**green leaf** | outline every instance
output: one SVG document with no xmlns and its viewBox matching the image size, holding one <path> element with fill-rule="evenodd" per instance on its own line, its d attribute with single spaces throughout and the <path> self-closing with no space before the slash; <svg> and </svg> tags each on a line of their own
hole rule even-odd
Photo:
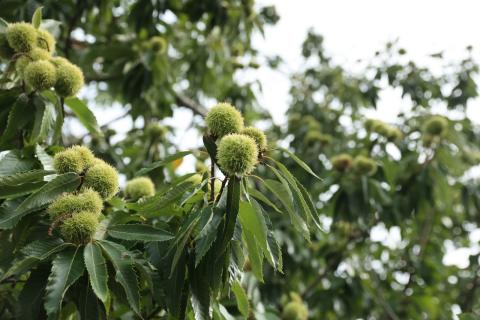
<svg viewBox="0 0 480 320">
<path fill-rule="evenodd" d="M 2 18 L 0 18 L 0 33 L 4 33 L 8 27 L 8 22 L 6 21 Z"/>
<path fill-rule="evenodd" d="M 269 206 L 279 213 L 281 213 L 280 209 L 272 202 L 267 197 L 257 190 L 252 188 L 248 188 L 248 193 L 255 198 L 261 201 Z"/>
<path fill-rule="evenodd" d="M 209 264 L 204 262 L 200 264 L 196 269 L 194 265 L 192 258 L 189 265 L 189 273 L 191 276 L 190 282 L 192 307 L 196 320 L 206 320 L 210 319 L 209 311 L 210 307 L 210 290 L 209 286 L 208 279 L 206 275 L 209 271 Z"/>
<path fill-rule="evenodd" d="M 98 241 L 98 242 L 110 260 L 116 272 L 116 281 L 120 283 L 124 289 L 129 303 L 136 314 L 140 316 L 140 298 L 137 278 L 133 266 L 133 260 L 130 253 L 128 252 L 126 248 L 118 244 L 105 240 Z"/>
<path fill-rule="evenodd" d="M 50 270 L 44 267 L 40 267 L 32 271 L 24 285 L 20 294 L 18 298 L 18 303 L 20 306 L 19 310 L 18 319 L 22 320 L 41 319 L 43 318 L 43 297 L 45 293 L 45 289 L 49 273 Z"/>
<path fill-rule="evenodd" d="M 248 254 L 252 267 L 252 271 L 259 281 L 263 282 L 263 256 L 261 250 L 257 244 L 255 238 L 251 232 L 243 228 L 243 234 L 245 241 L 247 245 Z"/>
<path fill-rule="evenodd" d="M 70 97 L 65 99 L 65 104 L 71 109 L 78 119 L 91 134 L 97 135 L 102 134 L 99 127 L 95 116 L 83 101 L 75 97 Z"/>
<path fill-rule="evenodd" d="M 244 290 L 238 281 L 235 281 L 232 286 L 232 290 L 235 296 L 238 308 L 241 313 L 244 317 L 245 318 L 247 318 L 249 314 L 249 308 L 250 310 L 248 298 Z"/>
<path fill-rule="evenodd" d="M 28 171 L 25 172 L 15 173 L 11 175 L 7 176 L 0 177 L 0 188 L 8 186 L 14 186 L 21 185 L 26 183 L 33 182 L 43 181 L 43 177 L 47 175 L 55 173 L 54 171 L 48 171 L 40 169 L 37 169 Z"/>
<path fill-rule="evenodd" d="M 18 221 L 24 216 L 30 213 L 44 208 L 62 193 L 74 191 L 80 184 L 80 177 L 74 173 L 65 173 L 67 174 L 60 175 L 46 184 L 26 198 L 15 210 L 8 212 L 0 211 L 0 229 L 9 229 L 15 226 Z"/>
<path fill-rule="evenodd" d="M 139 170 L 135 175 L 136 176 L 142 176 L 151 171 L 155 169 L 166 165 L 178 159 L 182 158 L 187 155 L 191 154 L 191 151 L 182 151 L 171 155 L 160 161 L 154 162 L 151 164 Z"/>
<path fill-rule="evenodd" d="M 43 7 L 41 6 L 35 10 L 35 11 L 32 17 L 32 22 L 33 26 L 37 29 L 39 28 L 42 21 L 42 11 Z"/>
<path fill-rule="evenodd" d="M 278 148 L 286 153 L 299 165 L 307 172 L 316 178 L 320 180 L 322 180 L 319 176 L 315 174 L 311 168 L 304 162 L 289 150 L 281 147 Z"/>
<path fill-rule="evenodd" d="M 86 267 L 89 275 L 90 283 L 91 287 L 98 298 L 106 305 L 109 295 L 108 286 L 107 287 L 108 276 L 106 262 L 102 254 L 102 251 L 98 244 L 94 243 L 90 243 L 85 246 L 83 254 Z"/>
<path fill-rule="evenodd" d="M 203 137 L 203 141 L 205 147 L 206 147 L 208 154 L 209 152 L 210 158 L 215 162 L 213 163 L 217 163 L 216 155 L 217 153 L 217 146 L 215 142 L 212 137 L 205 135 Z"/>
<path fill-rule="evenodd" d="M 21 185 L 9 186 L 4 186 L 0 187 L 0 199 L 13 199 L 33 192 L 37 190 L 47 183 L 42 181 L 43 182 L 36 182 L 26 183 Z"/>
<path fill-rule="evenodd" d="M 195 253 L 195 265 L 197 266 L 211 247 L 216 238 L 216 236 L 218 233 L 218 228 L 220 224 L 223 219 L 223 210 L 216 210 L 216 208 L 206 207 L 202 212 L 200 231 L 199 232 L 195 239 L 196 240 Z M 204 223 L 201 222 L 204 221 Z"/>
<path fill-rule="evenodd" d="M 172 234 L 164 230 L 152 227 L 152 226 L 141 224 L 124 224 L 122 225 L 117 225 L 109 227 L 107 231 L 109 235 L 115 238 L 126 240 L 145 241 L 166 241 L 175 237 Z"/>
<path fill-rule="evenodd" d="M 32 113 L 32 107 L 30 104 L 30 100 L 26 94 L 21 94 L 17 99 L 14 104 L 9 114 L 6 127 L 0 139 L 0 146 L 4 147 L 7 145 L 11 145 L 14 140 L 16 134 L 18 134 L 23 127 L 30 121 L 33 116 Z"/>
<path fill-rule="evenodd" d="M 268 179 L 264 181 L 264 183 L 268 190 L 272 192 L 282 204 L 287 211 L 294 226 L 308 241 L 309 237 L 309 231 L 307 225 L 303 219 L 299 216 L 294 208 L 293 203 L 292 195 L 287 183 L 284 179 L 280 182 L 273 180 Z"/>
<path fill-rule="evenodd" d="M 53 254 L 62 250 L 70 245 L 58 239 L 49 239 L 45 240 L 38 240 L 31 243 L 26 246 L 21 250 L 23 257 L 13 263 L 9 270 L 6 271 L 0 278 L 0 282 L 5 279 L 11 276 L 24 273 L 28 271 L 35 266 L 40 262 L 48 258 Z"/>
<path fill-rule="evenodd" d="M 140 203 L 133 203 L 127 204 L 127 208 L 137 211 L 139 213 L 145 213 L 151 216 L 172 203 L 183 196 L 187 190 L 191 189 L 194 185 L 192 181 L 185 181 L 170 189 L 165 193 L 158 193 L 155 195 L 146 199 Z"/>
<path fill-rule="evenodd" d="M 221 243 L 222 244 L 219 253 L 223 253 L 231 239 L 232 239 L 235 228 L 237 217 L 239 211 L 240 199 L 240 183 L 241 179 L 234 176 L 229 179 L 227 188 L 226 213 L 225 227 L 222 238 Z"/>
<path fill-rule="evenodd" d="M 61 308 L 61 305 L 65 294 L 68 289 L 83 273 L 85 268 L 81 251 L 81 247 L 77 247 L 68 249 L 57 254 L 57 257 L 53 260 L 51 273 L 48 279 L 45 298 L 45 302 L 44 306 L 50 318 L 54 318 Z"/>
<path fill-rule="evenodd" d="M 54 129 L 55 125 L 55 109 L 53 104 L 49 103 L 45 104 L 37 95 L 33 100 L 35 107 L 35 111 L 34 124 L 28 142 L 29 145 L 34 145 L 34 144 L 43 142 L 48 137 L 50 132 Z"/>
<path fill-rule="evenodd" d="M 0 177 L 12 175 L 12 174 L 27 171 L 32 169 L 35 163 L 30 159 L 25 159 L 19 151 L 13 150 L 4 152 L 0 153 Z"/>
<path fill-rule="evenodd" d="M 38 159 L 41 163 L 45 171 L 46 170 L 54 170 L 53 162 L 53 158 L 45 152 L 45 149 L 39 145 L 36 145 L 35 151 Z"/>
<path fill-rule="evenodd" d="M 243 228 L 249 231 L 255 238 L 258 244 L 262 250 L 264 254 L 269 260 L 272 265 L 273 263 L 273 257 L 270 252 L 267 241 L 267 231 L 268 231 L 266 223 L 261 211 L 255 209 L 250 203 L 246 202 L 241 202 L 240 205 L 239 215 L 239 219 Z"/>
</svg>

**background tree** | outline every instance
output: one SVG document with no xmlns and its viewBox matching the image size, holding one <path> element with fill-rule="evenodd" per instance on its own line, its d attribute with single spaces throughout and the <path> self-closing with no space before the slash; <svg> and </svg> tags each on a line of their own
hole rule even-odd
<svg viewBox="0 0 480 320">
<path fill-rule="evenodd" d="M 360 74 L 335 64 L 324 48 L 322 37 L 310 31 L 301 49 L 306 67 L 291 75 L 291 102 L 287 127 L 270 126 L 269 141 L 281 140 L 307 164 L 271 143 L 255 172 L 242 187 L 261 207 L 240 203 L 240 228 L 235 230 L 229 267 L 229 276 L 227 290 L 210 300 L 212 318 L 309 319 L 371 318 L 376 319 L 450 319 L 453 311 L 469 312 L 472 318 L 478 317 L 478 256 L 472 255 L 467 269 L 443 264 L 446 243 L 459 247 L 472 245 L 470 235 L 476 228 L 480 205 L 477 180 L 473 179 L 472 170 L 479 162 L 479 126 L 468 119 L 466 109 L 476 103 L 478 67 L 472 48 L 466 48 L 465 59 L 435 72 L 408 59 L 408 53 L 394 42 L 374 55 Z M 95 316 L 109 309 L 111 318 L 136 318 L 131 310 L 141 306 L 140 314 L 145 318 L 181 317 L 184 309 L 187 317 L 206 317 L 204 296 L 196 291 L 203 285 L 187 257 L 194 257 L 196 242 L 189 242 L 190 230 L 197 241 L 206 234 L 189 228 L 190 222 L 200 223 L 213 214 L 211 192 L 222 188 L 208 180 L 210 160 L 216 158 L 215 144 L 207 133 L 205 146 L 193 151 L 199 175 L 178 176 L 176 169 L 184 154 L 171 141 L 170 128 L 158 124 L 177 107 L 187 107 L 196 115 L 193 125 L 204 131 L 203 117 L 214 101 L 227 101 L 240 108 L 247 124 L 271 118 L 258 104 L 253 90 L 259 83 L 238 84 L 236 75 L 241 69 L 258 67 L 258 52 L 251 44 L 251 36 L 279 19 L 273 7 L 257 8 L 252 1 L 26 1 L 11 0 L 2 5 L 1 17 L 9 22 L 29 20 L 39 6 L 43 6 L 43 25 L 57 37 L 57 52 L 80 66 L 93 99 L 87 102 L 106 107 L 118 102 L 125 110 L 125 116 L 137 120 L 121 142 L 114 142 L 115 131 L 107 125 L 100 128 L 82 100 L 68 99 L 54 103 L 49 95 L 39 97 L 41 102 L 55 109 L 50 136 L 36 135 L 33 119 L 46 119 L 32 114 L 31 126 L 14 140 L 2 130 L 3 143 L 14 143 L 0 161 L 1 177 L 33 168 L 47 170 L 44 160 L 61 150 L 58 146 L 88 143 L 95 153 L 129 178 L 148 175 L 156 186 L 156 195 L 143 205 L 134 191 L 126 191 L 106 203 L 107 233 L 102 251 L 112 280 L 115 270 L 125 267 L 117 253 L 128 250 L 128 263 L 134 264 L 139 290 L 124 291 L 124 283 L 109 280 L 108 287 L 115 298 L 110 308 L 96 304 Z M 0 288 L 2 318 L 18 316 L 18 302 L 31 301 L 33 294 L 22 293 L 24 281 L 45 283 L 51 268 L 46 261 L 33 271 L 14 275 L 7 273 L 15 258 L 36 258 L 24 245 L 46 234 L 50 220 L 41 220 L 41 225 L 33 228 L 38 215 L 30 215 L 12 230 L 1 231 Z M 407 105 L 393 124 L 365 117 L 366 112 L 375 109 L 382 91 L 400 90 Z M 96 301 L 85 274 L 68 290 L 60 317 L 86 316 L 77 301 Z M 8 214 L 21 199 L 47 182 L 40 177 L 18 185 L 3 181 L 2 215 Z M 77 137 L 58 123 L 63 109 L 66 117 L 77 117 L 90 132 L 86 137 Z M 181 281 L 188 280 L 194 300 L 185 310 L 185 291 L 169 282 L 173 259 Z M 11 87 L 3 87 L 1 120 L 7 123 L 13 102 L 21 92 Z M 252 214 L 265 218 L 266 242 L 252 243 Z M 401 236 L 395 244 L 376 241 L 374 236 L 383 228 Z M 295 214 L 308 211 L 321 217 L 310 222 L 313 232 Z M 126 228 L 150 225 L 163 242 L 153 242 L 149 231 Z M 144 215 L 152 209 L 175 216 L 167 219 Z M 199 221 L 186 219 L 200 207 L 205 208 Z M 174 233 L 174 243 L 189 243 L 177 251 L 169 244 Z M 56 261 L 57 265 L 73 254 L 67 249 Z M 31 303 L 33 312 L 41 312 L 41 300 Z M 248 260 L 236 255 L 239 243 Z M 152 195 L 148 186 L 142 185 L 144 196 Z M 203 265 L 200 274 L 208 274 L 210 266 Z M 443 61 L 441 55 L 432 55 L 432 60 Z M 307 198 L 305 190 L 312 194 L 313 204 Z M 275 239 L 283 250 L 279 255 Z M 164 251 L 174 254 L 165 259 Z"/>
</svg>

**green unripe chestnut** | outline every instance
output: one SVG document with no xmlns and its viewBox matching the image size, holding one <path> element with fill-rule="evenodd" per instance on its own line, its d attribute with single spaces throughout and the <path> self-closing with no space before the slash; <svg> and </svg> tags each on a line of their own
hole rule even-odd
<svg viewBox="0 0 480 320">
<path fill-rule="evenodd" d="M 434 136 L 439 136 L 443 135 L 446 131 L 448 127 L 448 121 L 445 117 L 439 116 L 431 116 L 425 123 L 424 131 L 428 134 Z"/>
<path fill-rule="evenodd" d="M 119 187 L 118 180 L 118 173 L 116 169 L 104 162 L 100 160 L 101 161 L 95 161 L 95 164 L 89 168 L 86 172 L 82 188 L 90 188 L 98 192 L 104 200 L 108 200 L 112 198 L 118 191 Z"/>
<path fill-rule="evenodd" d="M 95 233 L 99 223 L 97 215 L 93 212 L 83 211 L 84 212 L 75 213 L 70 217 L 64 220 L 60 228 L 60 233 L 62 238 L 69 242 L 76 244 L 85 244 L 91 241 L 92 238 Z"/>
<path fill-rule="evenodd" d="M 308 318 L 308 308 L 300 301 L 292 301 L 288 303 L 287 303 L 283 311 L 282 316 L 282 320 L 307 320 Z"/>
<path fill-rule="evenodd" d="M 37 44 L 37 30 L 31 24 L 23 22 L 15 23 L 9 24 L 6 30 L 6 37 L 9 45 L 14 51 L 19 52 L 28 52 L 35 48 Z"/>
<path fill-rule="evenodd" d="M 16 61 L 15 66 L 17 72 L 22 76 L 24 75 L 25 68 L 32 62 L 42 60 L 49 60 L 51 56 L 49 52 L 43 49 L 39 48 L 34 48 L 34 49 L 27 53 L 22 54 Z"/>
<path fill-rule="evenodd" d="M 60 216 L 65 215 L 69 215 L 80 212 L 85 211 L 94 213 L 98 216 L 101 212 L 103 208 L 103 201 L 99 194 L 95 191 L 91 189 L 85 189 L 78 193 L 66 193 L 57 198 L 47 209 L 48 214 L 50 215 L 51 219 L 55 219 Z"/>
<path fill-rule="evenodd" d="M 54 66 L 48 61 L 43 60 L 39 60 L 28 64 L 25 68 L 24 73 L 24 79 L 27 85 L 28 85 L 34 89 L 39 91 L 48 89 L 54 86 L 56 82 L 56 71 Z"/>
<path fill-rule="evenodd" d="M 207 113 L 205 121 L 207 125 L 210 134 L 216 138 L 221 138 L 228 134 L 235 133 L 239 133 L 243 128 L 243 118 L 240 112 L 236 108 L 231 105 L 227 103 L 220 103 L 215 106 Z"/>
<path fill-rule="evenodd" d="M 220 167 L 226 174 L 231 176 L 234 175 L 240 176 L 248 174 L 254 170 L 258 157 L 258 149 L 254 139 L 248 136 L 240 134 L 231 134 L 222 138 L 220 141 L 217 152 L 218 163 Z"/>
<path fill-rule="evenodd" d="M 37 47 L 38 47 L 47 51 L 52 55 L 55 51 L 55 46 L 56 42 L 54 37 L 47 30 L 43 29 L 37 29 Z"/>
<path fill-rule="evenodd" d="M 71 149 L 67 149 L 58 153 L 54 157 L 53 163 L 55 170 L 59 173 L 64 173 L 71 172 L 80 173 L 84 170 L 85 166 L 83 159 L 79 153 Z"/>
<path fill-rule="evenodd" d="M 353 160 L 353 158 L 348 154 L 343 153 L 332 157 L 331 162 L 334 169 L 338 171 L 342 172 L 348 169 L 352 166 Z"/>
<path fill-rule="evenodd" d="M 353 167 L 356 172 L 362 175 L 373 175 L 377 170 L 377 166 L 376 162 L 372 159 L 370 158 L 365 156 L 359 155 L 353 160 Z"/>
<path fill-rule="evenodd" d="M 155 188 L 154 184 L 150 178 L 146 177 L 138 177 L 128 181 L 125 188 L 125 192 L 126 196 L 132 199 L 136 200 L 143 197 L 147 197 L 151 196 L 155 194 Z"/>
<path fill-rule="evenodd" d="M 267 145 L 267 140 L 266 136 L 263 131 L 254 127 L 245 127 L 241 132 L 241 134 L 248 136 L 254 139 L 256 143 L 259 150 L 260 151 L 262 151 L 266 149 Z"/>
<path fill-rule="evenodd" d="M 80 68 L 63 58 L 56 57 L 51 60 L 56 67 L 57 78 L 55 85 L 55 91 L 62 97 L 66 97 L 75 96 L 84 84 L 84 78 L 83 73 Z"/>
</svg>

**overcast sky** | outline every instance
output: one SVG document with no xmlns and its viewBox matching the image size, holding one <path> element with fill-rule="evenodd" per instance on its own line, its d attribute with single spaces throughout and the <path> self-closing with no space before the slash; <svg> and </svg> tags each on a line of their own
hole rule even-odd
<svg viewBox="0 0 480 320">
<path fill-rule="evenodd" d="M 472 44 L 476 49 L 480 45 L 480 1 L 470 0 L 334 0 L 327 1 L 318 0 L 260 0 L 259 5 L 274 4 L 280 17 L 278 24 L 266 30 L 265 39 L 259 36 L 255 38 L 255 46 L 264 54 L 278 54 L 284 59 L 288 70 L 295 70 L 301 65 L 300 47 L 310 27 L 324 36 L 326 51 L 340 64 L 347 67 L 353 66 L 358 59 L 368 59 L 378 50 L 382 49 L 388 41 L 399 39 L 399 44 L 406 49 L 410 58 L 419 63 L 427 62 L 429 54 L 445 51 L 445 59 L 442 63 L 449 61 L 457 61 L 465 56 L 465 47 Z M 288 97 L 289 83 L 286 77 L 263 68 L 258 71 L 256 75 L 261 80 L 263 87 L 261 98 L 262 105 L 273 111 L 274 119 L 278 122 L 282 122 L 284 113 L 288 105 Z M 400 94 L 387 93 L 382 96 L 378 116 L 388 121 L 394 121 L 398 110 L 391 106 L 401 104 Z M 480 112 L 476 113 L 480 120 Z"/>
</svg>

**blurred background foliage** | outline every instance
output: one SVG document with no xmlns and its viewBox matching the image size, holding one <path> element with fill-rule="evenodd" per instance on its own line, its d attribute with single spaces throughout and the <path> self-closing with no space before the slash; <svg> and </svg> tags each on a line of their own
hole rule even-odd
<svg viewBox="0 0 480 320">
<path fill-rule="evenodd" d="M 291 101 L 285 127 L 273 124 L 269 115 L 258 103 L 254 92 L 262 86 L 256 82 L 240 83 L 236 77 L 237 70 L 258 68 L 258 52 L 251 42 L 253 33 L 262 33 L 265 26 L 274 24 L 280 18 L 273 7 L 260 7 L 251 0 L 214 1 L 177 0 L 101 1 L 88 0 L 38 1 L 3 0 L 0 16 L 8 21 L 28 20 L 37 6 L 44 6 L 44 17 L 58 21 L 59 50 L 82 68 L 98 105 L 121 104 L 127 117 L 142 118 L 141 125 L 134 125 L 121 141 L 112 142 L 110 138 L 115 135 L 115 127 L 102 126 L 103 136 L 83 137 L 67 137 L 66 143 L 90 141 L 91 147 L 129 177 L 142 166 L 162 158 L 176 148 L 168 135 L 172 128 L 158 125 L 158 121 L 170 116 L 175 108 L 184 107 L 201 117 L 214 101 L 229 101 L 242 110 L 248 122 L 267 120 L 271 140 L 287 145 L 307 163 L 323 180 L 314 180 L 275 150 L 271 149 L 271 156 L 282 160 L 311 193 L 322 218 L 325 231 L 317 234 L 308 242 L 290 228 L 290 221 L 272 210 L 270 215 L 283 248 L 284 274 L 274 273 L 267 265 L 263 284 L 248 274 L 244 283 L 257 317 L 271 319 L 289 300 L 289 292 L 297 292 L 308 306 L 311 319 L 452 319 L 452 313 L 470 312 L 480 318 L 479 290 L 480 282 L 477 239 L 480 210 L 480 186 L 477 177 L 480 158 L 480 128 L 467 117 L 467 107 L 478 107 L 478 66 L 473 48 L 466 48 L 464 59 L 435 71 L 409 60 L 408 53 L 396 43 L 390 43 L 368 61 L 362 61 L 362 72 L 352 72 L 335 63 L 325 49 L 322 36 L 310 31 L 301 49 L 305 66 L 291 74 Z M 374 111 L 383 91 L 398 90 L 402 97 L 402 110 L 394 123 L 387 124 L 368 117 Z M 378 168 L 368 174 L 355 171 L 348 163 L 344 170 L 334 169 L 331 159 L 340 154 L 370 157 Z M 464 248 L 473 247 L 468 266 L 444 265 L 447 247 Z M 426 123 L 436 114 L 442 114 L 447 124 L 440 134 L 431 134 Z M 149 175 L 158 183 L 163 182 L 165 171 L 153 171 Z M 198 152 L 197 169 L 203 171 L 205 159 Z M 270 64 L 261 67 L 277 67 L 282 61 L 272 59 Z M 435 54 L 430 57 L 442 64 L 442 54 Z M 173 177 L 178 163 L 169 168 Z M 387 238 L 380 242 L 378 234 Z"/>
</svg>

